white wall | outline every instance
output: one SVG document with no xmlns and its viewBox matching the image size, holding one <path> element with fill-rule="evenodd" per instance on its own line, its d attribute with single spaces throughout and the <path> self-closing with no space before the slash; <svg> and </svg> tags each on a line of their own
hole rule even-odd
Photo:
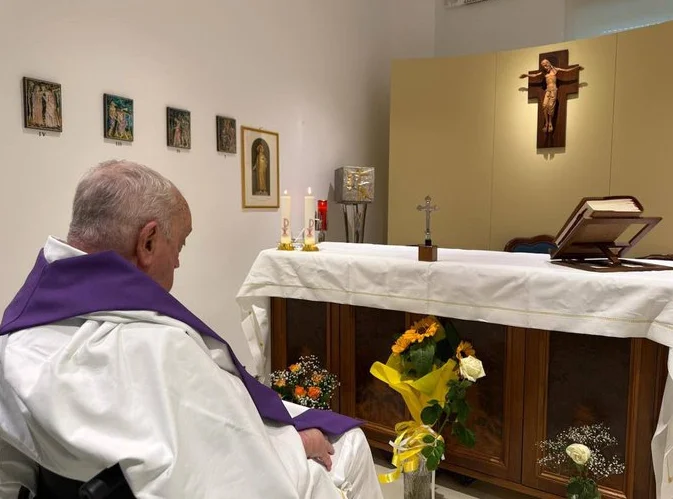
<svg viewBox="0 0 673 499">
<path fill-rule="evenodd" d="M 554 43 L 564 41 L 565 15 L 565 0 L 490 0 L 479 3 L 450 8 L 444 7 L 444 0 L 436 0 L 436 57 L 442 57 L 486 53 Z"/>
<path fill-rule="evenodd" d="M 192 207 L 194 231 L 184 252 L 173 293 L 212 326 L 225 334 L 245 363 L 250 358 L 239 328 L 239 311 L 233 299 L 258 251 L 276 244 L 278 211 L 245 211 L 241 210 L 240 156 L 222 156 L 215 149 L 215 114 L 237 117 L 238 123 L 280 132 L 281 186 L 295 196 L 292 218 L 297 227 L 302 216 L 299 198 L 310 185 L 318 197 L 326 197 L 336 167 L 352 164 L 376 166 L 378 176 L 377 199 L 368 222 L 368 241 L 384 241 L 387 197 L 389 70 L 392 57 L 432 57 L 434 45 L 434 0 L 343 0 L 335 3 L 311 0 L 160 0 L 103 2 L 90 0 L 48 1 L 3 0 L 0 6 L 0 108 L 4 113 L 0 125 L 0 187 L 0 231 L 4 236 L 0 261 L 0 304 L 3 308 L 20 286 L 47 234 L 65 236 L 75 184 L 85 169 L 105 159 L 122 157 L 145 163 L 171 178 L 182 190 Z M 62 83 L 64 132 L 43 137 L 22 128 L 21 79 L 24 75 Z M 136 141 L 120 148 L 102 138 L 102 94 L 106 91 L 135 99 Z M 192 112 L 192 150 L 178 154 L 165 146 L 165 107 L 169 104 Z M 342 233 L 336 206 L 331 206 L 332 238 Z"/>
<path fill-rule="evenodd" d="M 566 39 L 573 39 L 593 37 L 616 31 L 620 31 L 633 28 L 662 22 L 673 19 L 673 0 L 566 0 Z"/>
<path fill-rule="evenodd" d="M 435 52 L 437 57 L 455 56 L 503 51 L 598 36 L 608 33 L 665 21 L 673 19 L 673 0 L 493 0 L 446 9 L 443 0 L 436 0 Z"/>
</svg>

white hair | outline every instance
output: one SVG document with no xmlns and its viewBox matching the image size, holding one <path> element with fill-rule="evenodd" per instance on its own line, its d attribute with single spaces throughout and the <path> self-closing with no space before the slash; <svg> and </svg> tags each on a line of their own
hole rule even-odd
<svg viewBox="0 0 673 499">
<path fill-rule="evenodd" d="M 85 248 L 89 251 L 103 251 L 112 250 L 126 256 L 132 253 L 139 230 L 151 221 L 156 221 L 159 228 L 170 239 L 173 217 L 186 207 L 186 202 L 173 183 L 155 171 L 147 167 L 133 162 L 121 160 L 110 160 L 90 169 L 80 181 L 77 187 L 73 203 L 72 217 L 68 237 L 68 243 Z"/>
</svg>

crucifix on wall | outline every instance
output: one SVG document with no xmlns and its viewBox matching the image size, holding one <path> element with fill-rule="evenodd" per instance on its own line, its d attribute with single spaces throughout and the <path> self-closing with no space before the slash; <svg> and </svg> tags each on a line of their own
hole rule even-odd
<svg viewBox="0 0 673 499">
<path fill-rule="evenodd" d="M 579 71 L 584 68 L 576 64 L 569 67 L 569 50 L 563 50 L 540 54 L 540 70 L 531 71 L 527 74 L 522 74 L 519 78 L 528 78 L 529 83 L 528 92 L 528 99 L 538 101 L 537 149 L 566 147 L 567 100 L 569 96 L 579 92 Z"/>
</svg>

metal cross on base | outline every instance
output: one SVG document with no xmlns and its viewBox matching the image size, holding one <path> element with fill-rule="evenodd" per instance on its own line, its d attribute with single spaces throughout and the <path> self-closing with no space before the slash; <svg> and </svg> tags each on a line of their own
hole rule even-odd
<svg viewBox="0 0 673 499">
<path fill-rule="evenodd" d="M 425 246 L 432 246 L 432 241 L 430 227 L 430 221 L 431 213 L 440 209 L 435 205 L 431 205 L 431 197 L 426 195 L 425 200 L 425 205 L 418 205 L 417 208 L 418 211 L 426 211 L 426 218 L 425 241 Z"/>
</svg>

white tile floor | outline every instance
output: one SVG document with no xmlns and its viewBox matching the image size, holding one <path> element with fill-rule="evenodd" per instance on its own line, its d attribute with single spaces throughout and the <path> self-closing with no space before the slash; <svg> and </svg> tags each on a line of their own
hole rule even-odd
<svg viewBox="0 0 673 499">
<path fill-rule="evenodd" d="M 532 499 L 528 496 L 512 492 L 487 484 L 480 482 L 475 482 L 468 487 L 462 487 L 448 474 L 441 471 L 437 475 L 436 480 L 437 484 L 436 493 L 436 499 Z M 384 499 L 403 499 L 403 477 L 393 483 L 382 485 Z M 390 464 L 377 456 L 375 459 L 378 473 L 384 473 L 390 470 Z"/>
</svg>

